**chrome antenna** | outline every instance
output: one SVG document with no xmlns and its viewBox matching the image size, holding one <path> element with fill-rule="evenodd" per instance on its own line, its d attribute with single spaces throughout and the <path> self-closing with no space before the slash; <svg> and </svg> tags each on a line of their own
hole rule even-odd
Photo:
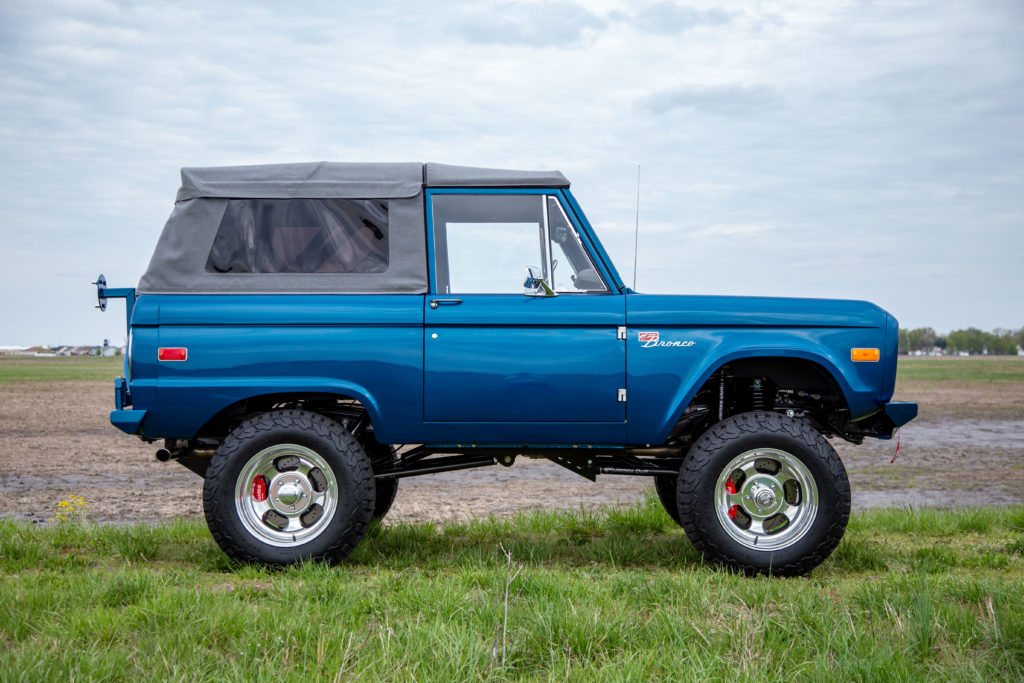
<svg viewBox="0 0 1024 683">
<path fill-rule="evenodd" d="M 635 229 L 634 252 L 633 290 L 636 291 L 637 269 L 638 237 L 639 216 L 640 194 L 640 166 L 638 163 L 637 170 L 636 208 L 635 217 Z"/>
</svg>

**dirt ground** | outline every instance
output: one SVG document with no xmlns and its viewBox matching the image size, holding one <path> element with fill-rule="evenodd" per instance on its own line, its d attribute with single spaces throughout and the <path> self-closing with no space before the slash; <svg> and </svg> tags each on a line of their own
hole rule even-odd
<svg viewBox="0 0 1024 683">
<path fill-rule="evenodd" d="M 0 516 L 42 523 L 52 517 L 58 502 L 73 494 L 90 502 L 89 520 L 118 523 L 202 517 L 200 478 L 175 463 L 158 463 L 153 456 L 158 444 L 147 445 L 114 429 L 107 421 L 114 395 L 110 382 L 81 382 L 0 384 Z M 921 416 L 903 429 L 898 460 L 889 464 L 897 443 L 874 440 L 856 447 L 838 440 L 834 442 L 850 474 L 855 509 L 879 506 L 930 506 L 951 507 L 1024 503 L 1024 383 L 918 383 L 901 383 L 896 397 L 922 402 Z M 429 521 L 454 520 L 540 508 L 588 508 L 637 502 L 652 485 L 646 478 L 603 476 L 595 484 L 549 462 L 520 458 L 512 468 L 494 467 L 403 479 L 388 521 Z"/>
</svg>

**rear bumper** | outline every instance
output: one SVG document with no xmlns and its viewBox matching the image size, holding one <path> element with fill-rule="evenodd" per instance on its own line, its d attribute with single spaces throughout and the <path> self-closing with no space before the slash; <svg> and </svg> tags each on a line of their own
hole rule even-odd
<svg viewBox="0 0 1024 683">
<path fill-rule="evenodd" d="M 128 392 L 128 384 L 123 376 L 115 379 L 115 409 L 120 410 L 132 404 Z"/>
<path fill-rule="evenodd" d="M 131 397 L 128 390 L 128 383 L 124 377 L 117 377 L 115 381 L 115 410 L 111 411 L 110 418 L 111 424 L 127 434 L 138 434 L 140 426 L 148 411 L 127 409 L 125 408 L 131 405 Z"/>
<path fill-rule="evenodd" d="M 111 411 L 110 416 L 110 423 L 122 431 L 129 434 L 138 434 L 140 426 L 148 411 L 146 410 L 123 410 L 120 409 Z"/>
</svg>

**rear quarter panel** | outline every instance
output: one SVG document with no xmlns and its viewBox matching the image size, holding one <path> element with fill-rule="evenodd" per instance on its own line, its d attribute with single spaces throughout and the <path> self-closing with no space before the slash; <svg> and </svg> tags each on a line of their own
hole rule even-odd
<svg viewBox="0 0 1024 683">
<path fill-rule="evenodd" d="M 423 295 L 149 295 L 140 297 L 135 317 L 132 391 L 135 408 L 153 408 L 143 430 L 147 435 L 165 438 L 189 438 L 222 409 L 245 398 L 274 393 L 336 393 L 359 399 L 367 408 L 382 440 L 401 441 L 407 426 L 420 425 L 422 412 Z M 189 356 L 185 362 L 156 362 L 158 347 L 187 347 Z"/>
</svg>

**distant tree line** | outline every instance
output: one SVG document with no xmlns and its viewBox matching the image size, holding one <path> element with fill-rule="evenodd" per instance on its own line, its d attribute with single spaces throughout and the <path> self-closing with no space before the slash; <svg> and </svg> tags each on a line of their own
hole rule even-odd
<svg viewBox="0 0 1024 683">
<path fill-rule="evenodd" d="M 899 353 L 930 352 L 937 348 L 949 353 L 967 352 L 971 354 L 1016 355 L 1019 347 L 1024 347 L 1024 328 L 1015 331 L 1003 329 L 987 332 L 972 327 L 965 330 L 956 330 L 944 336 L 939 335 L 933 328 L 899 329 Z"/>
</svg>

